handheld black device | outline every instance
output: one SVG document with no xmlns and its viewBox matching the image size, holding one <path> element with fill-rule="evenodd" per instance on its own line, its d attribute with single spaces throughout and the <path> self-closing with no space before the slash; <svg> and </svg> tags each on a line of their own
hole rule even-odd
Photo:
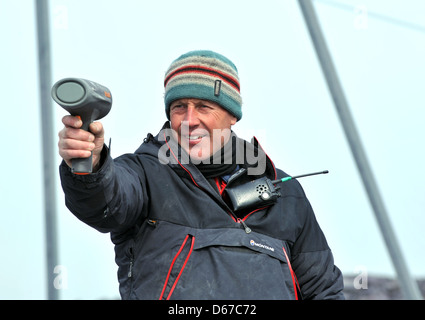
<svg viewBox="0 0 425 320">
<path fill-rule="evenodd" d="M 281 195 L 280 190 L 280 183 L 294 179 L 309 176 L 321 174 L 326 174 L 330 171 L 327 170 L 323 171 L 295 176 L 291 176 L 280 179 L 274 180 L 264 177 L 237 186 L 231 187 L 225 189 L 226 195 L 234 212 L 241 211 L 247 209 L 253 209 L 267 206 L 276 202 Z"/>
</svg>

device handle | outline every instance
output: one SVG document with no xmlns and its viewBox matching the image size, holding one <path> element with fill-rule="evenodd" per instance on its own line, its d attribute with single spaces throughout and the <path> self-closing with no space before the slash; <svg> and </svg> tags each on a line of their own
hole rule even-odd
<svg viewBox="0 0 425 320">
<path fill-rule="evenodd" d="M 92 173 L 92 153 L 89 158 L 78 158 L 72 159 L 72 167 L 71 169 L 74 174 L 83 175 L 89 174 Z"/>
<path fill-rule="evenodd" d="M 92 151 L 90 157 L 86 158 L 76 158 L 72 159 L 72 173 L 80 175 L 84 175 L 92 173 L 92 161 L 93 153 Z M 88 131 L 89 131 L 89 126 L 92 121 L 89 119 L 82 118 L 81 116 L 75 116 L 78 117 L 83 123 L 81 129 Z"/>
</svg>

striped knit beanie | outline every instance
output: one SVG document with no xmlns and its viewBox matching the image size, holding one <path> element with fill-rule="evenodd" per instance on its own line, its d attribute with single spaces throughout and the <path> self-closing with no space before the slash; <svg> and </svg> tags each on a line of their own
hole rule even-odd
<svg viewBox="0 0 425 320">
<path fill-rule="evenodd" d="M 203 50 L 201 51 L 192 51 L 182 55 L 171 64 L 165 75 L 164 85 L 165 89 L 165 96 L 164 96 L 167 118 L 170 119 L 170 106 L 173 101 L 185 98 L 193 98 L 214 101 L 233 115 L 239 120 L 242 118 L 242 101 L 240 93 L 240 89 L 238 73 L 236 66 L 227 58 L 215 52 Z"/>
</svg>

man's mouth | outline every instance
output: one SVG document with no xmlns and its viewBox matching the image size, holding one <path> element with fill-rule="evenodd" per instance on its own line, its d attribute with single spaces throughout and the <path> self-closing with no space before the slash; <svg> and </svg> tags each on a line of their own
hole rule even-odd
<svg viewBox="0 0 425 320">
<path fill-rule="evenodd" d="M 194 134 L 190 134 L 192 135 L 183 135 L 183 139 L 187 141 L 188 141 L 189 145 L 190 143 L 191 145 L 200 143 L 204 137 L 206 137 L 205 133 L 204 135 Z"/>
<path fill-rule="evenodd" d="M 185 136 L 186 139 L 191 140 L 196 140 L 201 139 L 205 136 L 201 135 L 194 135 L 190 136 Z"/>
</svg>

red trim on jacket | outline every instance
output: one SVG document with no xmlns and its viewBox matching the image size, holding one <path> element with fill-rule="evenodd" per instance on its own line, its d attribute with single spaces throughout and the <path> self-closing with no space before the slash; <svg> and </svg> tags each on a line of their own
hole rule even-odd
<svg viewBox="0 0 425 320">
<path fill-rule="evenodd" d="M 174 266 L 175 262 L 181 253 L 186 244 L 188 239 L 190 235 L 188 234 L 185 238 L 183 242 L 171 263 L 161 294 L 159 300 L 162 300 L 163 298 L 164 293 L 168 283 L 171 272 Z M 180 270 L 178 275 L 175 280 L 171 289 L 166 298 L 166 300 L 169 300 L 177 284 L 184 269 L 193 250 L 194 243 L 195 239 L 196 238 L 192 236 L 192 240 L 190 248 L 185 260 Z"/>
<path fill-rule="evenodd" d="M 299 287 L 298 281 L 294 271 L 293 270 L 288 256 L 286 251 L 284 247 L 282 247 L 284 254 L 286 258 L 291 275 L 292 278 L 295 295 L 295 300 L 298 300 L 298 290 L 297 290 Z"/>
<path fill-rule="evenodd" d="M 214 179 L 220 194 L 221 196 L 227 184 L 226 183 L 224 180 L 218 177 L 215 177 Z"/>
</svg>

